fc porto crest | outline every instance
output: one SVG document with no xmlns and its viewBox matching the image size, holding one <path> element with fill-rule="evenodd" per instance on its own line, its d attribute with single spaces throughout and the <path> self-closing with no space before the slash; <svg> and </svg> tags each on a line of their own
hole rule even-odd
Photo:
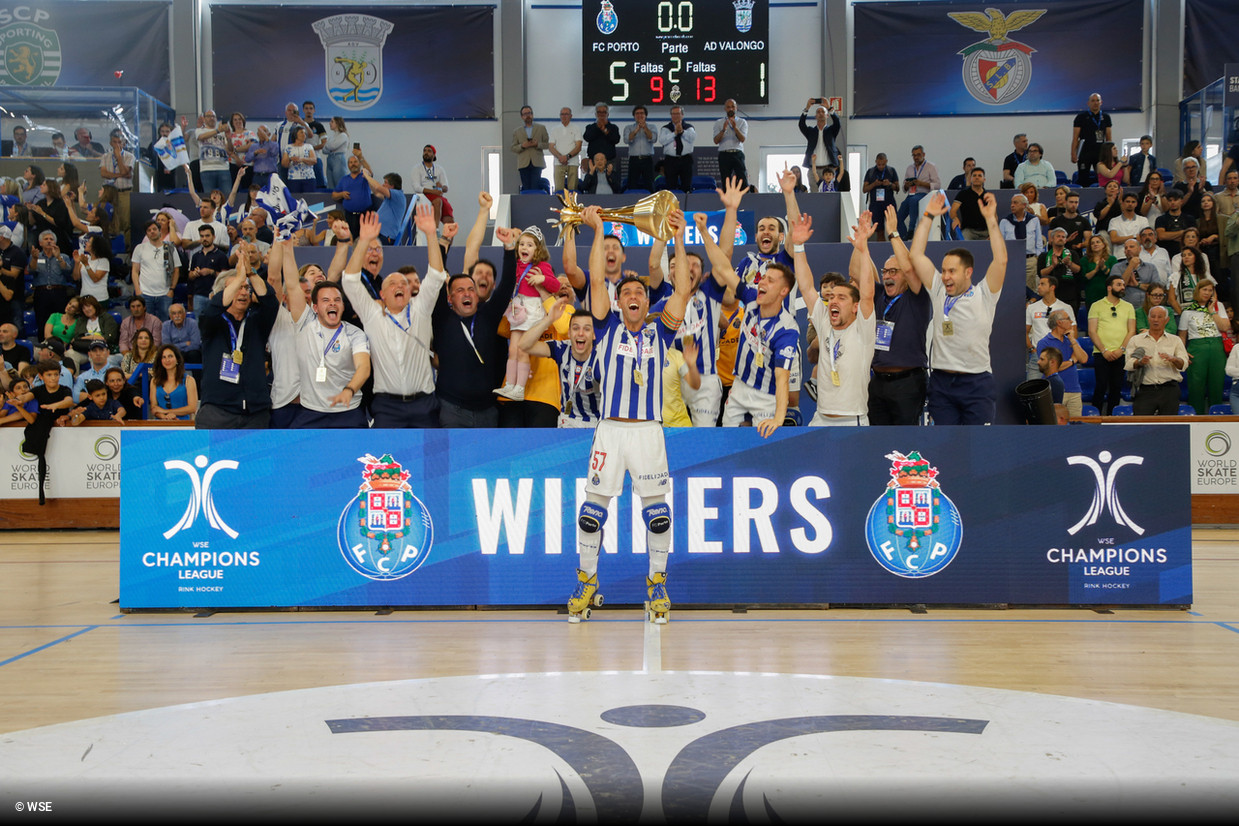
<svg viewBox="0 0 1239 826">
<path fill-rule="evenodd" d="M 886 456 L 892 463 L 887 489 L 875 502 L 867 518 L 866 535 L 870 550 L 877 562 L 891 573 L 906 578 L 924 578 L 938 573 L 950 564 L 961 546 L 962 526 L 958 511 L 951 501 L 941 490 L 937 470 L 915 450 L 909 456 L 895 451 Z"/>
<path fill-rule="evenodd" d="M 610 35 L 614 33 L 618 26 L 618 17 L 615 11 L 614 4 L 608 0 L 602 0 L 600 10 L 596 18 L 596 25 L 599 32 L 605 35 Z"/>
<path fill-rule="evenodd" d="M 1013 102 L 1027 90 L 1031 82 L 1032 69 L 1031 54 L 1036 50 L 1026 44 L 1008 38 L 1007 34 L 1029 25 L 1046 13 L 1047 9 L 1019 10 L 1005 16 L 998 9 L 986 9 L 985 13 L 975 12 L 952 12 L 947 15 L 967 28 L 987 33 L 990 37 L 959 51 L 964 60 L 962 73 L 965 86 L 973 97 L 985 104 L 999 106 Z"/>
<path fill-rule="evenodd" d="M 751 30 L 753 22 L 753 8 L 755 0 L 734 0 L 733 5 L 736 13 L 735 24 L 739 33 L 746 33 Z"/>
<path fill-rule="evenodd" d="M 341 108 L 349 110 L 363 110 L 377 103 L 383 92 L 383 46 L 394 25 L 388 21 L 365 14 L 345 13 L 321 19 L 313 23 L 313 28 L 318 35 L 325 51 L 325 79 L 326 89 L 331 101 Z"/>
<path fill-rule="evenodd" d="M 358 573 L 375 580 L 394 580 L 409 575 L 426 560 L 433 540 L 433 525 L 428 510 L 413 494 L 408 479 L 410 474 L 389 454 L 376 458 L 368 454 L 357 460 L 364 464 L 363 481 L 358 493 L 341 514 L 338 526 L 338 543 L 346 562 Z"/>
<path fill-rule="evenodd" d="M 62 65 L 62 51 L 56 30 L 25 21 L 14 21 L 0 29 L 0 85 L 31 86 L 53 86 L 59 78 Z"/>
</svg>

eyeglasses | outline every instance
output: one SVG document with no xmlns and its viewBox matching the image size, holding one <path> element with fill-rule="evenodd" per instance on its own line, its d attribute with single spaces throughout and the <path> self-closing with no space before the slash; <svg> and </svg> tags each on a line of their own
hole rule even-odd
<svg viewBox="0 0 1239 826">
<path fill-rule="evenodd" d="M 882 275 L 891 275 L 898 274 L 901 270 L 897 267 L 891 267 L 889 268 L 885 268 L 880 271 Z"/>
</svg>

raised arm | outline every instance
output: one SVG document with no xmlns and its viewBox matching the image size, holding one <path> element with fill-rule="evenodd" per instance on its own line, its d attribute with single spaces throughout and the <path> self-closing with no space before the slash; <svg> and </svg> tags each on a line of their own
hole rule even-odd
<svg viewBox="0 0 1239 826">
<path fill-rule="evenodd" d="M 480 252 L 484 239 L 490 210 L 494 200 L 489 193 L 484 191 L 479 193 L 478 198 L 479 209 L 473 225 L 466 239 L 463 264 L 463 270 L 467 272 L 480 257 Z"/>
<path fill-rule="evenodd" d="M 649 285 L 651 289 L 659 289 L 666 277 L 662 267 L 662 259 L 666 249 L 666 242 L 654 237 L 650 250 L 648 265 Z"/>
<path fill-rule="evenodd" d="M 283 241 L 277 241 L 276 244 L 286 244 L 283 263 L 284 285 L 284 293 L 288 309 L 294 322 L 299 322 L 307 306 L 307 299 L 300 287 L 296 265 L 292 252 L 294 244 L 291 238 Z"/>
<path fill-rule="evenodd" d="M 936 190 L 927 200 L 925 211 L 918 221 L 909 253 L 912 269 L 908 275 L 909 284 L 923 284 L 932 286 L 935 270 L 933 263 L 926 255 L 929 234 L 933 222 L 948 212 L 945 194 Z"/>
<path fill-rule="evenodd" d="M 892 246 L 892 251 L 898 266 L 908 282 L 909 289 L 914 293 L 919 293 L 922 287 L 920 280 L 915 278 L 909 279 L 907 274 L 913 271 L 908 248 L 901 237 L 897 235 L 899 226 L 896 208 L 892 205 L 888 205 L 885 215 L 885 222 L 886 234 Z M 882 276 L 879 272 L 879 281 Z"/>
<path fill-rule="evenodd" d="M 685 216 L 682 210 L 678 209 L 669 216 L 668 221 L 674 232 L 676 251 L 673 280 L 675 292 L 667 300 L 663 310 L 666 315 L 677 320 L 677 325 L 683 319 L 692 290 L 691 279 L 689 275 L 684 236 L 686 225 Z"/>
<path fill-rule="evenodd" d="M 562 248 L 561 267 L 568 281 L 575 290 L 585 290 L 588 286 L 585 272 L 579 265 L 577 257 L 576 238 L 577 232 L 575 224 L 564 227 Z"/>
<path fill-rule="evenodd" d="M 730 261 L 734 248 L 735 229 L 738 219 L 738 209 L 745 190 L 734 176 L 724 181 L 724 188 L 716 190 L 725 209 L 725 215 L 718 243 L 718 247 L 726 259 Z M 697 222 L 699 230 L 703 223 Z"/>
<path fill-rule="evenodd" d="M 338 219 L 332 222 L 331 227 L 337 241 L 333 255 L 326 274 L 328 280 L 334 283 L 340 283 L 346 264 L 350 259 L 350 245 L 360 247 L 360 244 L 353 244 L 350 228 L 345 220 Z M 359 267 L 354 271 L 361 271 Z"/>
<path fill-rule="evenodd" d="M 805 252 L 804 247 L 813 234 L 812 225 L 812 215 L 801 215 L 798 219 L 790 228 L 790 234 L 793 245 L 794 272 L 801 297 L 805 302 L 807 313 L 811 318 L 815 306 L 819 299 L 819 293 L 814 283 L 814 277 Z"/>
<path fill-rule="evenodd" d="M 992 255 L 992 260 L 986 274 L 985 280 L 991 292 L 998 293 L 1002 288 L 1006 275 L 1008 258 L 1006 244 L 998 229 L 997 222 L 997 202 L 993 193 L 987 192 L 982 198 L 979 206 L 987 225 Z"/>
<path fill-rule="evenodd" d="M 785 203 L 786 217 L 789 227 L 798 221 L 801 213 L 799 209 L 795 191 L 796 181 L 794 172 L 785 164 L 785 170 L 777 176 L 780 188 L 783 193 Z M 784 247 L 786 248 L 787 242 L 785 237 Z M 813 167 L 814 173 L 817 167 Z"/>
<path fill-rule="evenodd" d="M 860 297 L 859 309 L 861 316 L 867 319 L 872 316 L 874 309 L 875 284 L 878 274 L 868 248 L 868 241 L 876 229 L 870 213 L 866 211 L 861 213 L 850 240 L 853 245 L 853 250 L 849 263 L 849 275 L 853 284 L 857 287 Z"/>
<path fill-rule="evenodd" d="M 610 299 L 607 289 L 604 271 L 605 265 L 605 254 L 603 246 L 603 224 L 600 213 L 600 208 L 596 206 L 587 206 L 582 212 L 582 221 L 594 231 L 594 237 L 590 253 L 590 310 L 596 320 L 604 320 L 610 312 Z"/>
<path fill-rule="evenodd" d="M 707 217 L 704 213 L 698 212 L 693 216 L 699 233 L 702 238 L 711 267 L 711 274 L 719 284 L 725 288 L 730 287 L 734 290 L 739 287 L 739 278 L 731 264 L 729 257 L 725 255 L 719 245 L 715 243 L 706 231 Z M 677 248 L 677 260 L 680 254 Z M 673 285 L 678 289 L 680 284 Z"/>
</svg>

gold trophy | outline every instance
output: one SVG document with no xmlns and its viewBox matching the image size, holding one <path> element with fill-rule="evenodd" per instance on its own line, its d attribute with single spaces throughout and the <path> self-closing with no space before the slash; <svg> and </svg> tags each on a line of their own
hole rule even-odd
<svg viewBox="0 0 1239 826">
<path fill-rule="evenodd" d="M 643 198 L 633 205 L 614 209 L 600 209 L 600 215 L 603 221 L 612 221 L 631 225 L 663 242 L 671 241 L 674 233 L 668 222 L 669 216 L 681 207 L 674 194 L 665 189 Z M 555 226 L 560 229 L 562 238 L 565 231 L 575 232 L 575 228 L 582 223 L 583 205 L 577 201 L 575 193 L 567 192 L 558 196 L 563 205 L 563 209 L 552 209 L 552 212 L 558 212 L 560 217 Z"/>
</svg>

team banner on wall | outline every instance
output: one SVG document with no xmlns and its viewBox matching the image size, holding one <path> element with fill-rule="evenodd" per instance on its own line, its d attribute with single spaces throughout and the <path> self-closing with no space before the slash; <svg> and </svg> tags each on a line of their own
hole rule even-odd
<svg viewBox="0 0 1239 826">
<path fill-rule="evenodd" d="M 673 523 L 668 585 L 676 604 L 943 603 L 1190 605 L 1192 596 L 1187 428 L 1127 427 L 846 428 L 782 429 L 765 441 L 753 430 L 667 429 Z M 591 459 L 589 431 L 554 430 L 298 431 L 134 431 L 122 433 L 120 601 L 122 609 L 512 605 L 562 605 L 575 583 L 577 516 Z M 640 503 L 626 494 L 614 503 L 606 526 L 599 578 L 609 603 L 641 603 L 648 560 Z"/>
<path fill-rule="evenodd" d="M 164 103 L 170 99 L 169 2 L 81 2 L 77 0 L 46 0 L 39 2 L 0 5 L 0 86 L 86 87 L 135 86 Z"/>
<path fill-rule="evenodd" d="M 211 6 L 213 98 L 217 112 L 241 111 L 253 118 L 282 118 L 286 103 L 314 100 L 320 121 L 336 115 L 365 120 L 412 119 L 478 119 L 494 117 L 493 6 L 371 6 L 362 11 L 329 6 L 251 5 L 220 4 Z M 261 75 L 267 82 L 254 82 Z"/>
<path fill-rule="evenodd" d="M 1033 3 L 863 2 L 854 3 L 854 112 L 856 116 L 925 116 L 1072 112 L 1084 109 L 1091 93 L 1100 92 L 1107 110 L 1139 110 L 1142 102 L 1142 25 L 1144 10 L 1139 0 L 1051 0 Z"/>
<path fill-rule="evenodd" d="M 1239 30 L 1239 6 L 1228 3 L 1206 2 L 1202 0 L 1185 0 L 1183 11 L 1184 16 L 1183 67 L 1183 95 L 1190 95 L 1223 77 L 1228 62 L 1233 63 L 1239 55 L 1235 48 L 1235 32 Z"/>
</svg>

